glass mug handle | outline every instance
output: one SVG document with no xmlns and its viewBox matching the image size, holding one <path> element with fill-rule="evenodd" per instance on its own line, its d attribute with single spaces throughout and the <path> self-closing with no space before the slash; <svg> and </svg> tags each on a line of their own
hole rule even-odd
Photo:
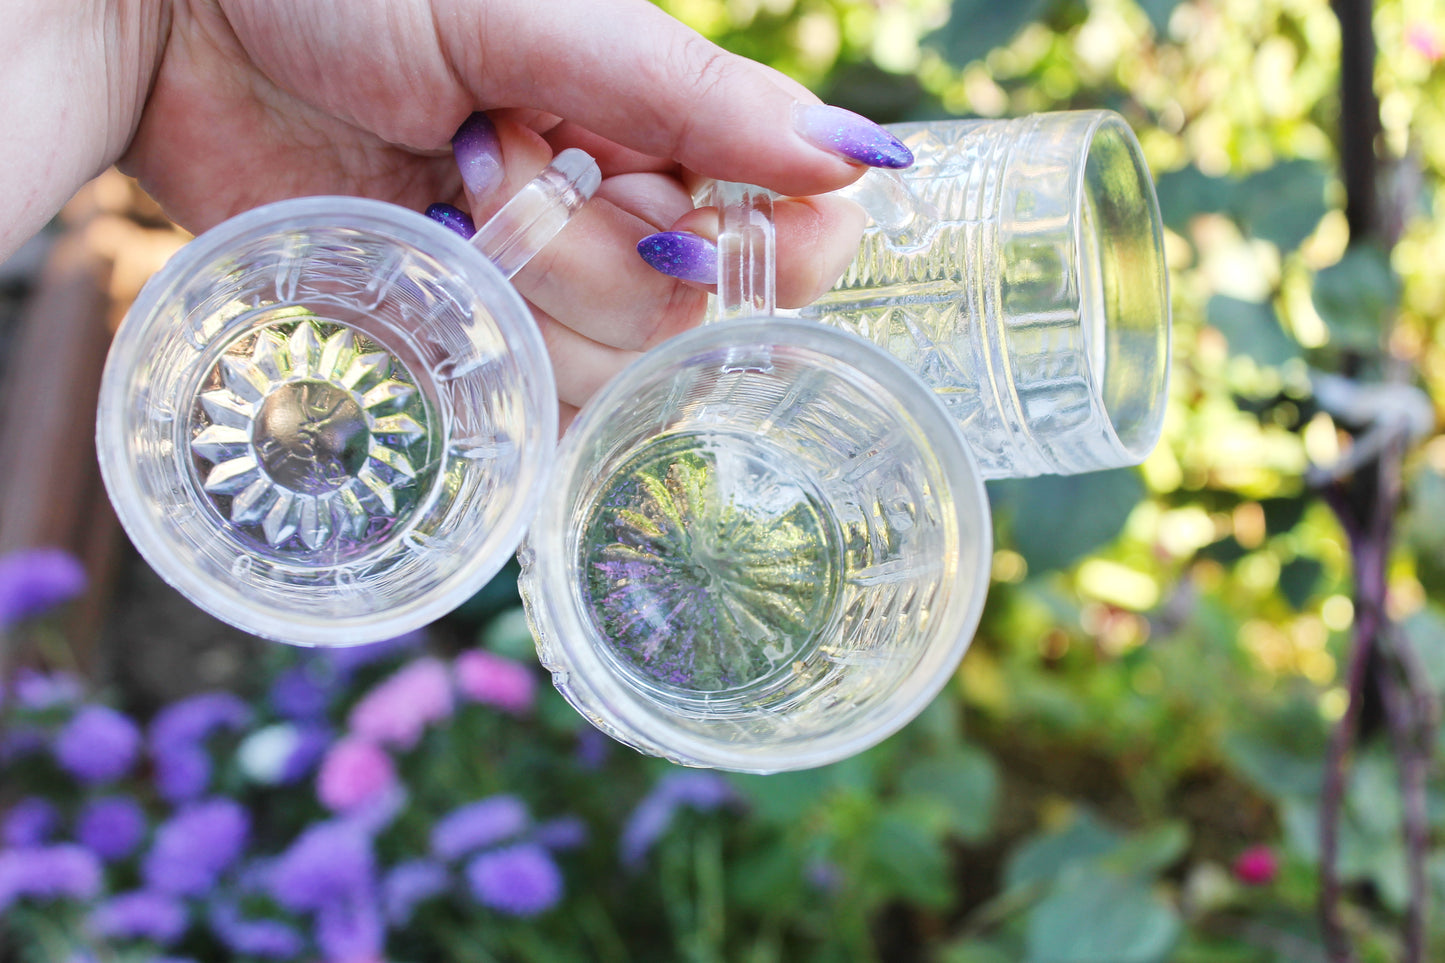
<svg viewBox="0 0 1445 963">
<path fill-rule="evenodd" d="M 509 281 L 554 237 L 595 193 L 601 182 L 600 170 L 594 159 L 583 150 L 570 148 L 559 153 L 550 164 L 478 229 L 471 241 L 499 270 Z"/>
</svg>

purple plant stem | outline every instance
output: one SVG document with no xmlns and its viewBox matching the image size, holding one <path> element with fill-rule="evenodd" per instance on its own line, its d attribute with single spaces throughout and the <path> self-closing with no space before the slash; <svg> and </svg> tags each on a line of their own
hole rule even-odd
<svg viewBox="0 0 1445 963">
<path fill-rule="evenodd" d="M 1346 783 L 1347 763 L 1357 735 L 1371 655 L 1391 625 L 1386 612 L 1388 560 L 1401 484 L 1401 462 L 1406 438 L 1402 436 L 1386 445 L 1374 466 L 1373 491 L 1354 478 L 1351 485 L 1337 478 L 1321 486 L 1321 493 L 1338 518 L 1350 541 L 1355 583 L 1355 624 L 1347 677 L 1348 703 L 1344 714 L 1332 732 L 1327 751 L 1320 814 L 1321 887 L 1319 909 L 1326 950 L 1332 963 L 1354 963 L 1356 958 L 1340 915 L 1342 888 L 1337 866 L 1339 833 Z M 1407 930 L 1424 917 L 1423 892 L 1412 890 L 1411 905 L 1407 913 Z M 1414 753 L 1408 752 L 1396 760 L 1402 771 L 1402 788 L 1409 786 L 1405 772 Z M 1420 963 L 1423 955 L 1407 957 L 1406 963 Z M 1413 804 L 1406 793 L 1407 811 Z"/>
<path fill-rule="evenodd" d="M 1401 689 L 1401 681 L 1392 673 L 1385 673 L 1381 685 L 1386 717 L 1397 761 L 1403 806 L 1403 828 L 1410 900 L 1407 907 L 1403 938 L 1404 950 L 1403 963 L 1423 963 L 1425 958 L 1427 881 L 1426 874 L 1426 857 L 1428 853 L 1428 819 L 1426 811 L 1425 759 L 1420 750 L 1420 723 L 1415 706 Z"/>
</svg>

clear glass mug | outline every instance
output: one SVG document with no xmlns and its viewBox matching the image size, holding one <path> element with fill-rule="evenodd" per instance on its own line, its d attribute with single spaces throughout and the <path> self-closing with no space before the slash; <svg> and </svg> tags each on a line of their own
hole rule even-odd
<svg viewBox="0 0 1445 963">
<path fill-rule="evenodd" d="M 148 282 L 118 330 L 102 377 L 96 443 L 103 478 L 118 515 L 139 552 L 162 577 L 203 609 L 253 634 L 300 645 L 351 645 L 393 637 L 443 616 L 477 591 L 513 554 L 540 495 L 558 433 L 556 389 L 544 344 L 525 303 L 508 281 L 596 190 L 601 175 L 585 152 L 565 151 L 468 241 L 432 220 L 395 205 L 352 197 L 314 197 L 281 201 L 237 216 L 194 239 Z"/>
<path fill-rule="evenodd" d="M 934 393 L 894 357 L 853 334 L 773 314 L 772 222 L 755 223 L 746 188 L 739 192 L 723 221 L 720 298 L 727 321 L 690 331 L 648 352 L 603 388 L 574 422 L 559 449 L 553 479 L 521 551 L 521 590 L 539 653 L 560 692 L 592 723 L 629 746 L 688 765 L 764 773 L 824 765 L 872 746 L 914 718 L 948 681 L 973 637 L 989 582 L 992 537 L 982 478 L 960 431 Z"/>
<path fill-rule="evenodd" d="M 962 428 L 986 478 L 1077 473 L 1136 464 L 1151 451 L 1162 429 L 1170 351 L 1170 308 L 1161 221 L 1151 177 L 1137 140 L 1123 118 L 1107 110 L 1043 113 L 1010 120 L 939 121 L 888 126 L 915 155 L 915 165 L 902 171 L 871 170 L 842 193 L 863 205 L 870 217 L 858 254 L 836 286 L 798 314 L 861 335 L 899 358 L 934 390 Z M 728 188 L 747 192 L 755 233 L 770 220 L 770 198 L 763 191 Z"/>
</svg>

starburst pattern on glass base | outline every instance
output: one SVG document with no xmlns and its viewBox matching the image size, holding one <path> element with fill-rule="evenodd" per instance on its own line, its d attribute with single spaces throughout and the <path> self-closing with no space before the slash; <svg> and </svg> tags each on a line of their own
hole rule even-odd
<svg viewBox="0 0 1445 963">
<path fill-rule="evenodd" d="M 277 310 L 280 318 L 232 342 L 207 377 L 193 411 L 191 445 L 203 489 L 228 522 L 274 551 L 304 557 L 325 550 L 328 560 L 348 556 L 382 538 L 405 518 L 434 475 L 429 408 L 412 375 L 396 357 L 359 331 L 294 308 Z"/>
<path fill-rule="evenodd" d="M 580 551 L 591 618 L 616 656 L 648 682 L 692 693 L 719 693 L 766 684 L 804 657 L 828 619 L 837 595 L 839 539 L 811 485 L 788 471 L 776 454 L 743 438 L 682 434 L 661 439 L 641 449 L 603 483 L 587 519 Z"/>
</svg>

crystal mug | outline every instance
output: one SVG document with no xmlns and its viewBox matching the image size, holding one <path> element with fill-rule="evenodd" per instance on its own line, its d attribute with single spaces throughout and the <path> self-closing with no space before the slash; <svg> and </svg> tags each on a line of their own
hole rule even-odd
<svg viewBox="0 0 1445 963">
<path fill-rule="evenodd" d="M 699 327 L 652 349 L 608 383 L 580 414 L 559 446 L 553 478 L 520 552 L 522 595 L 541 661 L 566 699 L 589 721 L 623 743 L 681 764 L 769 773 L 823 765 L 871 747 L 915 717 L 946 684 L 973 637 L 990 579 L 991 533 L 983 480 L 958 427 L 934 393 L 895 358 L 854 334 L 773 314 L 772 222 L 753 223 L 745 188 L 725 213 L 720 248 L 720 299 L 727 322 Z"/>
<path fill-rule="evenodd" d="M 841 194 L 861 203 L 870 217 L 857 255 L 835 287 L 797 314 L 858 334 L 893 353 L 934 390 L 961 426 L 986 478 L 1070 474 L 1137 464 L 1152 450 L 1162 427 L 1169 361 L 1170 310 L 1161 221 L 1151 177 L 1137 140 L 1122 117 L 1108 110 L 1042 113 L 1017 119 L 948 121 L 891 125 L 886 128 L 913 151 L 916 163 L 901 171 L 871 170 Z M 733 202 L 747 195 L 756 233 L 771 216 L 770 196 L 759 189 L 731 188 Z"/>
<path fill-rule="evenodd" d="M 192 240 L 146 284 L 117 332 L 103 373 L 97 423 L 97 448 L 103 479 L 120 519 L 143 558 L 168 582 L 211 614 L 256 635 L 302 645 L 349 645 L 390 638 L 424 625 L 461 604 L 491 578 L 514 552 L 541 493 L 558 431 L 556 389 L 542 337 L 510 279 L 597 189 L 601 175 L 589 155 L 566 150 L 467 241 L 434 221 L 397 205 L 351 197 L 312 197 L 280 201 L 234 217 Z"/>
</svg>

